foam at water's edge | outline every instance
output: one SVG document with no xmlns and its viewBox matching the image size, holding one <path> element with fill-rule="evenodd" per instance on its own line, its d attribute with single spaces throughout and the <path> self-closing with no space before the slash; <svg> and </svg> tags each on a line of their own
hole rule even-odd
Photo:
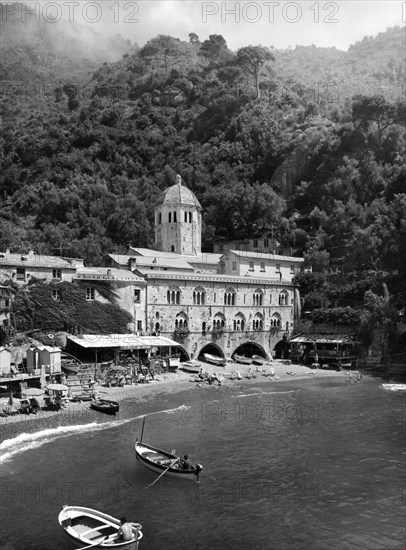
<svg viewBox="0 0 406 550">
<path fill-rule="evenodd" d="M 57 428 L 47 429 L 32 433 L 24 433 L 20 434 L 14 438 L 3 441 L 0 445 L 1 459 L 1 463 L 7 462 L 15 455 L 38 447 L 62 437 L 66 437 L 78 433 L 93 431 L 98 431 L 125 424 L 134 420 L 132 417 L 124 420 L 114 420 L 101 423 L 94 422 L 92 423 L 69 426 L 61 426 Z M 179 411 L 188 410 L 190 407 L 183 405 L 172 409 L 168 409 L 154 412 L 147 415 L 140 415 L 134 419 L 139 419 L 153 414 L 170 414 Z"/>
</svg>

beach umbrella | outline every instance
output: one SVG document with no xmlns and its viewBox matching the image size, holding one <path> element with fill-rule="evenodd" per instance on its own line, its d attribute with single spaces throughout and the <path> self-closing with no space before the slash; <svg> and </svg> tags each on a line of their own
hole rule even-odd
<svg viewBox="0 0 406 550">
<path fill-rule="evenodd" d="M 25 396 L 30 397 L 42 395 L 45 393 L 45 390 L 38 388 L 27 388 L 24 392 Z"/>
<path fill-rule="evenodd" d="M 69 388 L 67 385 L 63 384 L 56 383 L 52 383 L 47 385 L 47 389 L 53 390 L 60 391 L 68 390 Z"/>
</svg>

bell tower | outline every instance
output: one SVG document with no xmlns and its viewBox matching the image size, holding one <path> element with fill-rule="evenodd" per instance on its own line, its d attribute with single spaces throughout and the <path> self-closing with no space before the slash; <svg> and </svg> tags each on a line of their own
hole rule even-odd
<svg viewBox="0 0 406 550">
<path fill-rule="evenodd" d="M 193 192 L 183 185 L 181 176 L 178 173 L 174 185 L 165 190 L 155 207 L 155 248 L 160 251 L 165 252 L 172 252 L 181 255 L 201 255 L 201 205 Z"/>
</svg>

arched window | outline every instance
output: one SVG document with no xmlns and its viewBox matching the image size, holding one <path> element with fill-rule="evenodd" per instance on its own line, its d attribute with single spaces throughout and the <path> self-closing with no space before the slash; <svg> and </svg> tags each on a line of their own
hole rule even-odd
<svg viewBox="0 0 406 550">
<path fill-rule="evenodd" d="M 270 328 L 274 328 L 281 327 L 281 316 L 278 314 L 280 313 L 275 312 L 272 316 L 270 320 Z"/>
<path fill-rule="evenodd" d="M 254 318 L 253 321 L 253 329 L 254 331 L 258 331 L 263 330 L 264 323 L 263 320 L 263 315 L 259 313 L 257 313 Z"/>
<path fill-rule="evenodd" d="M 173 220 L 175 224 L 177 221 L 177 215 L 176 210 L 173 214 Z"/>
<path fill-rule="evenodd" d="M 155 332 L 157 332 L 157 334 L 160 330 L 160 323 L 158 322 L 156 323 L 155 324 Z"/>
<path fill-rule="evenodd" d="M 169 212 L 168 217 L 168 222 L 171 223 L 172 217 L 170 216 L 172 216 L 171 212 Z"/>
<path fill-rule="evenodd" d="M 193 292 L 193 304 L 196 305 L 204 305 L 206 301 L 206 292 L 204 288 L 202 287 L 196 287 Z"/>
<path fill-rule="evenodd" d="M 192 223 L 192 212 L 189 212 L 189 223 Z"/>
<path fill-rule="evenodd" d="M 256 289 L 253 295 L 253 305 L 256 306 L 262 306 L 263 304 L 263 291 L 260 289 Z"/>
<path fill-rule="evenodd" d="M 236 292 L 234 288 L 228 288 L 225 293 L 224 296 L 224 304 L 233 306 L 236 305 Z"/>
<path fill-rule="evenodd" d="M 282 306 L 288 305 L 288 300 L 289 296 L 287 291 L 286 290 L 282 290 L 279 295 L 278 300 L 279 305 Z"/>
<path fill-rule="evenodd" d="M 221 329 L 225 327 L 225 318 L 223 314 L 222 313 L 218 313 L 214 316 L 213 323 L 213 329 Z"/>
<path fill-rule="evenodd" d="M 187 315 L 183 312 L 182 312 L 178 314 L 177 315 L 175 319 L 175 328 L 188 328 L 188 319 Z"/>
<path fill-rule="evenodd" d="M 180 304 L 181 291 L 180 290 L 176 285 L 171 285 L 171 286 L 167 292 L 167 303 L 170 304 Z"/>
<path fill-rule="evenodd" d="M 187 222 L 188 218 L 188 213 L 186 212 L 184 212 L 184 222 Z"/>
<path fill-rule="evenodd" d="M 162 222 L 162 213 L 159 213 L 158 219 L 158 223 L 161 224 Z"/>
<path fill-rule="evenodd" d="M 245 325 L 245 317 L 242 313 L 238 313 L 235 317 L 233 321 L 233 325 L 234 331 L 244 331 Z"/>
<path fill-rule="evenodd" d="M 202 333 L 206 333 L 206 328 L 207 326 L 205 321 L 202 322 L 202 328 L 201 326 Z"/>
</svg>

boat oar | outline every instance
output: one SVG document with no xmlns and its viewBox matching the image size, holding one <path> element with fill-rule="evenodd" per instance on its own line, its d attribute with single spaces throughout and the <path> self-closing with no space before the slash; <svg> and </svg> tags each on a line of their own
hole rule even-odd
<svg viewBox="0 0 406 550">
<path fill-rule="evenodd" d="M 179 458 L 176 458 L 176 459 L 169 464 L 169 465 L 160 475 L 155 481 L 146 487 L 147 488 L 148 488 L 156 483 L 177 461 L 178 463 Z"/>
<path fill-rule="evenodd" d="M 85 550 L 89 548 L 98 546 L 100 544 L 107 538 L 109 537 L 105 536 L 102 540 L 99 540 L 96 542 L 84 547 L 82 547 L 76 550 Z"/>
</svg>

